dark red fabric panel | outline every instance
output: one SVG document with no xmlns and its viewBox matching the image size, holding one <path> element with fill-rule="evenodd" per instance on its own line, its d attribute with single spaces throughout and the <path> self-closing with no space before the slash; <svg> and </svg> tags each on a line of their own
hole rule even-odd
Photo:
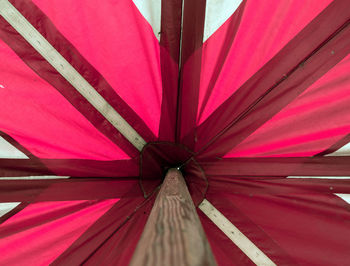
<svg viewBox="0 0 350 266">
<path fill-rule="evenodd" d="M 39 160 L 25 159 L 0 159 L 0 176 L 3 177 L 29 176 L 38 175 L 55 175 L 42 164 Z"/>
<path fill-rule="evenodd" d="M 0 180 L 0 202 L 31 202 L 54 201 L 88 200 L 121 198 L 126 195 L 130 197 L 141 195 L 141 191 L 139 190 L 138 179 L 137 177 L 129 177 L 127 178 L 118 178 L 120 179 L 105 178 L 59 179 L 25 180 Z"/>
<path fill-rule="evenodd" d="M 149 215 L 153 206 L 155 196 L 138 208 L 138 209 L 122 227 L 117 231 L 108 239 L 103 246 L 102 246 L 91 256 L 85 262 L 86 265 L 96 265 L 100 264 L 107 265 L 129 265 L 132 256 L 140 238 Z"/>
<path fill-rule="evenodd" d="M 317 193 L 324 194 L 342 193 L 346 194 L 350 193 L 350 179 L 329 179 L 297 178 L 271 177 L 259 178 L 253 177 L 249 178 L 243 177 L 238 177 L 234 178 L 225 176 L 213 176 L 209 178 L 210 187 L 214 190 L 223 193 L 236 194 L 252 196 L 256 194 L 263 195 L 267 194 L 272 195 L 306 194 L 305 193 L 313 194 Z"/>
<path fill-rule="evenodd" d="M 184 142 L 182 140 L 188 133 L 196 127 L 199 91 L 201 64 L 203 37 L 205 14 L 206 0 L 202 0 L 198 1 L 184 1 L 183 14 L 183 25 L 181 51 L 180 76 L 179 82 L 177 112 L 176 135 L 176 141 L 184 144 L 193 150 L 195 141 L 196 138 L 188 139 Z"/>
<path fill-rule="evenodd" d="M 10 1 L 37 29 L 63 56 L 76 69 L 122 116 L 136 130 L 147 140 L 153 140 L 155 137 L 140 118 L 129 108 L 113 90 L 102 77 L 78 52 L 57 30 L 44 14 L 30 1 Z M 137 152 L 133 146 L 100 114 L 96 111 L 94 107 L 89 103 L 53 68 L 5 21 L 1 18 L 0 23 L 0 36 L 22 59 L 27 64 L 43 78 L 59 90 L 61 94 L 65 97 L 99 130 L 117 144 L 131 156 L 135 156 Z"/>
<path fill-rule="evenodd" d="M 207 176 L 268 176 L 350 176 L 350 157 L 346 156 L 333 156 L 331 157 L 285 157 L 281 158 L 277 157 L 263 158 L 228 158 L 212 160 L 199 161 L 199 163 L 205 172 Z"/>
<path fill-rule="evenodd" d="M 78 177 L 129 177 L 138 176 L 139 170 L 138 163 L 138 159 L 123 160 L 107 161 L 87 160 L 71 159 L 40 159 L 41 162 L 48 167 L 51 171 L 57 175 L 65 176 Z"/>
<path fill-rule="evenodd" d="M 130 221 L 136 222 L 134 219 L 138 220 L 136 215 L 143 214 L 143 209 L 149 200 L 146 200 L 142 196 L 138 197 L 124 198 L 120 200 L 106 213 L 98 220 L 77 240 L 60 256 L 51 265 L 64 265 L 68 264 L 73 265 L 78 265 L 89 262 L 90 259 L 98 259 L 100 264 L 105 259 L 106 254 L 102 257 L 98 256 L 99 252 L 103 251 L 104 247 L 109 246 L 109 241 L 114 240 L 114 236 L 121 230 L 127 227 L 126 231 L 131 230 L 134 234 L 128 235 L 128 238 L 123 237 L 119 243 L 116 246 L 120 245 L 119 256 L 123 255 L 127 256 L 126 260 L 130 259 L 133 248 L 129 248 L 128 244 L 131 243 L 136 246 L 135 240 L 141 235 L 142 226 L 135 226 L 131 228 L 129 226 Z M 111 259 L 118 259 L 116 255 L 108 258 Z M 123 230 L 121 234 L 126 234 Z M 149 215 L 143 215 L 147 217 Z"/>
<path fill-rule="evenodd" d="M 207 200 L 216 208 L 235 226 L 251 241 L 265 254 L 274 262 L 278 265 L 297 265 L 296 261 L 293 258 L 291 253 L 286 250 L 282 247 L 261 228 L 249 217 L 245 214 L 244 210 L 238 208 L 235 202 L 231 198 L 231 194 L 227 194 L 220 192 L 214 188 L 214 189 L 209 188 L 210 191 L 207 194 Z M 219 242 L 215 245 L 221 245 Z"/>
<path fill-rule="evenodd" d="M 0 132 L 0 136 L 16 148 L 26 155 L 30 159 L 0 159 L 0 179 L 2 175 L 3 176 L 20 176 L 25 175 L 24 173 L 29 168 L 33 167 L 35 170 L 33 171 L 45 175 L 51 175 L 54 173 L 48 169 L 46 165 L 41 162 L 40 159 L 35 156 L 27 149 L 22 145 L 15 140 L 10 136 L 4 132 Z M 28 168 L 26 166 L 22 167 L 19 165 L 17 160 L 28 163 Z M 28 172 L 33 173 L 31 170 Z"/>
<path fill-rule="evenodd" d="M 227 147 L 220 151 L 207 151 L 203 154 L 208 156 L 214 154 L 222 155 L 247 136 L 269 117 L 273 115 L 282 108 L 338 62 L 348 54 L 347 41 L 348 28 L 343 29 L 347 25 L 349 17 L 346 11 L 347 1 L 334 1 L 302 31 L 256 74 L 249 80 L 201 125 L 198 130 L 199 139 L 198 140 L 198 149 L 202 149 L 221 135 L 227 132 L 224 136 L 220 137 L 220 143 L 214 145 L 215 147 L 222 146 Z M 249 112 L 260 115 L 259 122 L 245 124 L 240 122 L 240 128 L 230 127 L 243 118 L 251 120 L 255 118 L 247 116 Z M 236 130 L 236 134 L 233 143 L 228 142 L 228 138 L 232 135 L 231 128 Z M 268 106 L 267 111 L 261 108 Z M 238 132 L 240 135 L 236 136 Z"/>
<path fill-rule="evenodd" d="M 306 265 L 343 265 L 349 259 L 348 254 L 345 250 L 350 249 L 348 240 L 350 230 L 349 215 L 350 205 L 332 193 L 342 193 L 349 194 L 350 190 L 349 180 L 333 179 L 297 179 L 281 178 L 249 179 L 236 179 L 221 177 L 209 177 L 210 186 L 206 198 L 218 209 L 254 243 L 259 247 L 278 265 L 295 265 L 299 264 Z M 274 247 L 270 250 L 275 254 L 271 254 L 265 249 L 269 247 L 268 243 L 262 244 L 266 239 L 271 239 L 281 250 L 278 250 Z M 254 225 L 266 234 L 264 238 L 256 238 L 256 233 L 250 225 Z M 242 217 L 250 222 L 239 224 Z M 289 257 L 294 263 L 282 261 Z M 282 249 L 285 254 L 280 253 Z"/>
<path fill-rule="evenodd" d="M 0 177 L 32 176 L 51 175 L 78 177 L 113 177 L 138 176 L 138 161 L 133 159 L 129 160 L 103 161 L 76 159 L 0 159 Z"/>
<path fill-rule="evenodd" d="M 197 211 L 208 240 L 215 258 L 218 265 L 223 266 L 231 266 L 233 265 L 239 266 L 243 265 L 250 266 L 256 265 L 226 236 L 201 210 L 198 209 Z"/>
<path fill-rule="evenodd" d="M 220 192 L 220 197 L 212 197 L 212 204 L 216 207 L 251 240 L 257 245 L 278 265 L 346 265 L 349 260 L 349 240 L 350 228 L 349 209 L 345 208 L 346 203 L 335 195 L 327 194 L 312 193 L 300 191 L 301 193 L 282 194 L 276 195 L 264 194 L 244 195 L 231 193 L 224 195 Z M 255 231 L 249 231 L 249 224 L 239 224 L 240 214 L 233 216 L 232 208 L 226 208 L 232 204 L 260 230 L 266 234 L 264 239 L 257 239 Z M 271 250 L 266 250 L 267 244 L 263 244 L 261 241 L 267 238 L 273 240 L 274 245 L 285 251 L 289 256 L 290 260 L 288 262 L 284 261 L 286 253 L 282 255 L 274 246 Z"/>
<path fill-rule="evenodd" d="M 160 122 L 159 129 L 159 141 L 175 141 L 177 98 L 177 91 L 179 79 L 179 69 L 180 47 L 181 28 L 182 8 L 182 1 L 180 0 L 172 1 L 162 0 L 160 44 L 160 58 L 162 81 L 162 101 Z"/>
</svg>

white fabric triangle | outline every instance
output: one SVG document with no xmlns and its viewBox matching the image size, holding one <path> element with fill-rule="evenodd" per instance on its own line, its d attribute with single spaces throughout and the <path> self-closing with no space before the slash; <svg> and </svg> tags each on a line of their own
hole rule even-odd
<svg viewBox="0 0 350 266">
<path fill-rule="evenodd" d="M 335 194 L 337 196 L 341 198 L 345 201 L 350 204 L 350 194 L 337 194 L 339 193 Z"/>
<path fill-rule="evenodd" d="M 5 138 L 0 137 L 0 158 L 23 159 L 28 159 L 28 157 L 23 153 L 8 142 L 4 139 Z"/>
<path fill-rule="evenodd" d="M 350 143 L 349 143 L 345 145 L 336 151 L 332 153 L 325 155 L 326 156 L 350 156 Z"/>
<path fill-rule="evenodd" d="M 9 202 L 7 203 L 0 203 L 0 217 L 4 215 L 12 210 L 20 204 L 20 202 Z"/>
<path fill-rule="evenodd" d="M 205 22 L 203 38 L 203 43 L 217 30 L 224 24 L 226 20 L 230 18 L 232 14 L 236 11 L 240 4 L 241 4 L 242 0 L 206 0 Z"/>
<path fill-rule="evenodd" d="M 161 23 L 161 0 L 133 0 L 134 3 L 141 13 L 151 26 L 155 35 L 159 42 L 160 39 Z"/>
</svg>

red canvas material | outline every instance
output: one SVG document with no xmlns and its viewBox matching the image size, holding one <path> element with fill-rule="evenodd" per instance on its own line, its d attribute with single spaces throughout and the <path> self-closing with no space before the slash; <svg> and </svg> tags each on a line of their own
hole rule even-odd
<svg viewBox="0 0 350 266">
<path fill-rule="evenodd" d="M 0 164 L 1 168 L 0 173 L 0 177 L 8 177 L 31 176 L 52 175 L 78 177 L 113 177 L 138 176 L 138 161 L 132 159 L 128 160 L 106 161 L 75 159 L 40 159 L 38 158 L 34 159 L 0 159 Z"/>
<path fill-rule="evenodd" d="M 349 22 L 347 11 L 343 14 L 339 14 L 339 10 L 345 10 L 346 1 L 335 1 L 318 16 L 290 42 L 271 60 L 249 80 L 229 99 L 216 110 L 211 117 L 201 124 L 197 131 L 203 138 L 198 138 L 197 146 L 197 150 L 206 150 L 203 156 L 221 156 L 234 147 L 235 143 L 227 141 L 229 139 L 240 143 L 251 132 L 261 125 L 254 123 L 254 115 L 261 118 L 258 123 L 263 123 L 265 121 L 263 113 L 270 117 L 278 111 L 346 56 L 350 52 L 343 45 L 341 38 L 348 40 L 347 35 Z M 212 143 L 219 141 L 219 138 L 226 145 L 218 143 L 217 145 L 224 148 L 216 150 Z M 332 57 L 332 49 L 339 51 L 335 57 Z M 268 106 L 266 113 L 261 108 Z M 212 133 L 208 129 L 219 129 Z M 324 23 L 328 27 L 319 27 Z M 301 45 L 304 41 L 308 45 Z M 235 135 L 235 138 L 231 138 L 231 134 Z M 295 53 L 289 53 L 291 49 Z M 207 149 L 210 144 L 212 147 Z M 259 82 L 259 86 L 255 85 Z M 317 66 L 322 65 L 322 68 Z M 273 69 L 277 71 L 270 71 Z M 236 135 L 239 133 L 243 135 Z M 311 43 L 313 43 L 313 49 Z"/>
<path fill-rule="evenodd" d="M 28 206 L 22 211 L 13 216 L 0 226 L 0 233 L 1 237 L 0 244 L 2 252 L 2 263 L 8 264 L 29 265 L 39 264 L 44 265 L 50 264 L 56 258 L 96 220 L 109 210 L 117 200 L 107 200 L 103 201 L 93 201 L 51 202 L 39 203 Z M 18 258 L 18 252 L 24 251 L 27 255 Z M 31 252 L 26 252 L 26 246 L 31 246 Z"/>
<path fill-rule="evenodd" d="M 176 119 L 177 115 L 176 111 L 177 109 L 177 94 L 179 75 L 180 42 L 181 36 L 182 0 L 176 0 L 172 1 L 162 0 L 161 5 L 161 23 L 160 42 L 160 61 L 162 84 L 162 100 L 158 139 L 160 141 L 168 141 L 175 142 Z"/>
<path fill-rule="evenodd" d="M 13 1 L 13 3 L 26 17 L 30 21 L 35 25 L 38 17 L 42 17 L 42 21 L 47 21 L 46 25 L 40 22 L 40 26 L 35 27 L 45 36 L 52 36 L 52 40 L 47 37 L 49 42 L 88 80 L 96 88 L 102 88 L 97 90 L 136 130 L 142 132 L 143 137 L 147 140 L 154 140 L 154 136 L 132 110 L 120 98 L 97 71 L 88 63 L 83 58 L 76 50 L 73 45 L 66 41 L 65 37 L 61 36 L 59 42 L 56 37 L 60 35 L 49 20 L 32 4 L 29 5 L 22 1 Z M 131 156 L 135 155 L 134 147 L 130 146 L 130 144 L 127 140 L 121 141 L 125 138 L 114 128 L 99 114 L 94 114 L 94 108 L 65 80 L 47 63 L 41 59 L 39 54 L 35 61 L 32 53 L 36 53 L 19 35 L 17 41 L 13 38 L 9 39 L 4 36 L 5 40 L 15 51 L 28 64 L 38 72 L 45 79 L 56 87 L 63 95 L 66 98 L 87 117 L 89 121 L 95 125 L 101 131 L 120 146 L 123 143 Z M 25 57 L 28 51 L 32 51 L 29 56 Z M 3 26 L 9 28 L 3 21 Z"/>
<path fill-rule="evenodd" d="M 0 264 L 9 265 L 127 265 L 130 261 L 166 171 L 173 167 L 181 169 L 196 207 L 205 198 L 277 265 L 347 265 L 350 260 L 350 205 L 347 198 L 350 194 L 350 153 L 332 154 L 350 142 L 350 114 L 348 110 L 350 102 L 350 18 L 349 3 L 345 0 L 241 1 L 236 10 L 226 1 L 137 0 L 101 1 L 52 0 L 8 0 L 34 27 L 123 118 L 147 143 L 140 152 L 110 123 L 22 37 L 0 13 L 0 97 L 0 216 Z M 218 265 L 254 265 L 253 261 L 214 224 L 201 210 L 196 208 Z"/>
<path fill-rule="evenodd" d="M 62 96 L 50 84 L 43 80 L 20 59 L 5 43 L 1 41 L 2 58 L 7 61 L 6 66 L 2 64 L 2 82 L 5 89 L 0 92 L 7 100 L 3 102 L 1 106 L 2 130 L 28 149 L 36 156 L 46 158 L 76 158 L 108 160 L 109 159 L 123 159 L 130 158 L 121 149 L 101 133 L 88 121 Z M 26 54 L 31 49 L 17 33 L 9 36 L 8 31 L 13 32 L 7 23 L 8 30 L 0 30 L 0 35 L 4 37 L 4 41 L 9 40 L 18 47 Z M 56 73 L 55 81 L 60 86 L 66 84 L 65 88 L 69 87 L 66 81 L 61 79 L 53 69 L 34 52 L 27 54 L 27 58 L 37 63 L 46 65 L 50 70 L 48 74 Z M 23 73 L 19 78 L 15 78 L 16 71 Z M 21 130 L 16 130 L 15 124 L 21 124 Z M 31 99 L 35 99 L 35 106 Z M 65 113 L 60 111 L 65 109 Z M 45 68 L 42 65 L 40 69 Z M 37 118 L 32 121 L 33 117 Z"/>
<path fill-rule="evenodd" d="M 18 201 L 23 202 L 63 201 L 72 200 L 89 200 L 119 198 L 125 195 L 131 196 L 139 195 L 140 193 L 139 189 L 135 190 L 132 190 L 135 186 L 138 187 L 138 181 L 136 177 L 132 178 L 128 177 L 123 179 L 97 178 L 64 179 L 42 180 L 0 180 L 0 188 L 2 192 L 0 196 L 0 202 L 14 202 Z"/>
<path fill-rule="evenodd" d="M 106 264 L 127 262 L 131 259 L 132 251 L 136 247 L 137 241 L 142 232 L 142 228 L 145 223 L 150 211 L 154 197 L 151 197 L 146 200 L 141 197 L 132 197 L 122 199 L 116 204 L 97 221 L 59 257 L 54 261 L 53 265 L 60 265 L 68 263 L 77 264 L 98 262 L 102 264 L 103 260 Z M 135 236 L 130 239 L 129 235 Z M 115 249 L 116 253 L 111 251 Z"/>
<path fill-rule="evenodd" d="M 326 195 L 306 193 L 277 195 L 262 195 L 258 194 L 242 195 L 230 193 L 222 196 L 220 200 L 216 201 L 216 197 L 209 196 L 208 199 L 231 221 L 249 238 L 271 258 L 278 264 L 309 264 L 315 261 L 320 261 L 321 264 L 334 263 L 340 265 L 346 263 L 347 259 L 346 255 L 336 257 L 334 253 L 343 252 L 340 254 L 346 254 L 346 249 L 348 245 L 346 238 L 348 234 L 343 235 L 339 232 L 348 232 L 349 225 L 348 220 L 349 211 L 345 208 L 342 201 L 337 197 L 330 195 Z M 337 248 L 331 249 L 325 248 L 329 245 L 328 240 L 334 242 Z M 330 203 L 334 207 L 326 208 Z M 329 232 L 324 230 L 325 227 L 329 228 Z M 339 237 L 344 240 L 338 242 Z M 325 251 L 328 256 L 323 256 Z M 316 206 L 325 206 L 320 208 Z"/>
<path fill-rule="evenodd" d="M 210 186 L 225 193 L 231 193 L 251 196 L 255 194 L 268 195 L 298 194 L 311 193 L 311 194 L 320 193 L 327 194 L 335 198 L 334 193 L 349 193 L 349 180 L 335 179 L 323 179 L 301 178 L 269 177 L 237 177 L 233 182 L 231 177 L 219 176 L 217 177 L 211 177 L 209 180 Z M 342 205 L 346 206 L 343 201 L 339 201 Z"/>
<path fill-rule="evenodd" d="M 255 265 L 231 240 L 227 238 L 225 234 L 212 222 L 206 217 L 204 213 L 198 210 L 198 214 L 201 220 L 202 224 L 209 241 L 212 250 L 215 255 L 216 262 L 220 265 L 226 266 L 237 265 L 237 266 L 242 265 L 246 265 L 251 266 Z M 222 243 L 219 245 L 216 243 Z"/>
<path fill-rule="evenodd" d="M 52 36 L 55 39 L 49 40 L 53 45 L 57 43 L 58 49 L 81 73 L 101 94 L 146 140 L 152 140 L 156 134 L 159 114 L 160 83 L 159 77 L 151 72 L 158 73 L 158 46 L 149 26 L 144 22 L 142 17 L 130 1 L 120 1 L 117 5 L 110 3 L 106 6 L 101 6 L 104 15 L 100 17 L 96 16 L 96 6 L 91 3 L 86 5 L 84 10 L 79 2 L 65 1 L 50 2 L 38 0 L 33 2 L 39 7 L 52 22 L 62 35 L 62 39 L 67 38 L 71 44 L 56 40 L 58 31 Z M 152 105 L 139 106 L 139 101 L 149 89 L 150 92 L 147 96 Z M 103 34 L 101 26 L 112 33 L 114 28 L 125 31 L 108 35 Z M 127 52 L 134 55 L 126 57 L 118 52 L 118 49 L 131 49 Z M 33 15 L 33 24 L 36 19 L 31 10 L 27 10 L 28 20 Z M 90 30 L 85 30 L 85 25 L 77 22 L 84 19 Z M 86 37 L 88 33 L 92 34 L 90 42 L 86 42 Z M 135 35 L 127 34 L 131 29 L 139 33 Z M 147 50 L 143 45 L 143 38 L 147 38 Z M 104 43 L 101 47 L 98 36 L 103 37 Z M 137 65 L 137 68 L 126 67 L 130 65 Z M 27 9 L 28 5 L 22 5 L 23 9 Z M 109 11 L 111 17 L 104 13 Z M 119 40 L 116 46 L 115 38 Z M 118 65 L 114 62 L 124 62 Z M 149 64 L 154 65 L 150 70 Z M 129 27 L 122 27 L 127 23 Z M 149 72 L 145 76 L 143 71 Z M 64 7 L 71 6 L 70 10 Z M 110 60 L 101 60 L 108 57 Z M 41 26 L 37 29 L 41 32 Z M 80 57 L 78 52 L 83 53 Z M 130 45 L 131 42 L 137 46 Z M 49 32 L 53 32 L 50 27 Z M 153 115 L 153 119 L 148 118 Z M 73 28 L 73 26 L 82 28 Z"/>
<path fill-rule="evenodd" d="M 227 19 L 223 25 L 215 32 L 208 39 L 203 45 L 203 58 L 200 97 L 200 111 L 198 114 L 198 124 L 203 123 L 216 108 L 217 108 L 267 63 L 324 9 L 332 2 L 331 0 L 319 1 L 312 1 L 304 2 L 299 0 L 283 2 L 275 1 L 268 4 L 261 1 L 243 1 L 240 6 L 231 17 Z M 276 81 L 281 77 L 277 76 Z"/>
<path fill-rule="evenodd" d="M 199 96 L 200 104 L 198 109 L 197 122 L 202 122 L 204 109 L 208 106 L 210 106 L 209 99 L 218 100 L 224 95 L 216 92 L 216 84 L 220 82 L 218 80 L 226 64 L 227 58 L 229 58 L 231 50 L 235 52 L 233 48 L 234 42 L 237 38 L 238 30 L 242 21 L 243 14 L 245 14 L 245 8 L 247 1 L 243 1 L 231 17 L 203 44 L 202 53 L 203 61 L 201 65 L 202 71 Z M 234 85 L 230 89 L 234 89 Z M 243 45 L 238 47 L 244 47 Z M 215 97 L 212 96 L 214 93 Z"/>
<path fill-rule="evenodd" d="M 289 157 L 247 158 L 228 158 L 202 161 L 198 161 L 207 176 L 224 176 L 228 177 L 243 176 L 305 176 L 350 176 L 350 156 L 333 156 L 331 157 Z"/>
<path fill-rule="evenodd" d="M 297 157 L 312 156 L 320 153 L 327 152 L 331 146 L 333 151 L 348 143 L 346 136 L 350 127 L 349 120 L 349 114 L 344 111 L 350 103 L 349 92 L 348 73 L 350 64 L 350 56 L 348 55 L 303 93 L 262 126 L 254 132 L 242 142 L 225 155 L 225 157 L 266 157 L 270 156 Z M 294 125 L 291 131 L 290 125 Z M 338 143 L 335 147 L 333 143 Z"/>
<path fill-rule="evenodd" d="M 203 37 L 206 0 L 202 0 L 200 1 L 192 1 L 184 2 L 183 7 L 183 22 L 182 39 L 181 62 L 179 74 L 180 74 L 178 88 L 177 121 L 176 142 L 181 142 L 193 150 L 195 139 L 193 138 L 184 142 L 182 141 L 183 137 L 187 135 L 189 131 L 194 129 L 196 124 L 200 80 L 201 56 L 201 49 L 203 41 Z"/>
</svg>

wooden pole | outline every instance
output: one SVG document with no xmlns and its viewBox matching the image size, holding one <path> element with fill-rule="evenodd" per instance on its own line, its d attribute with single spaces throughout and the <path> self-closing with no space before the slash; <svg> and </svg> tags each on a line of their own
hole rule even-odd
<svg viewBox="0 0 350 266">
<path fill-rule="evenodd" d="M 180 171 L 173 168 L 168 171 L 164 181 L 155 202 L 130 264 L 131 266 L 150 265 L 155 266 L 174 265 L 189 265 L 193 266 L 196 265 L 200 266 L 205 265 L 216 265 L 215 260 L 195 208 L 184 179 Z"/>
</svg>

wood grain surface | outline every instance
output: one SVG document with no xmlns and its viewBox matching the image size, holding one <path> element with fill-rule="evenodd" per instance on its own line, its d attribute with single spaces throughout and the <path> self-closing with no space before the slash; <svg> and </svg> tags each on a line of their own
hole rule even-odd
<svg viewBox="0 0 350 266">
<path fill-rule="evenodd" d="M 130 265 L 134 266 L 145 265 L 202 265 L 217 265 L 199 219 L 194 205 L 181 172 L 176 169 L 172 168 L 167 173 L 164 181 L 155 202 L 138 244 L 135 251 Z"/>
</svg>

